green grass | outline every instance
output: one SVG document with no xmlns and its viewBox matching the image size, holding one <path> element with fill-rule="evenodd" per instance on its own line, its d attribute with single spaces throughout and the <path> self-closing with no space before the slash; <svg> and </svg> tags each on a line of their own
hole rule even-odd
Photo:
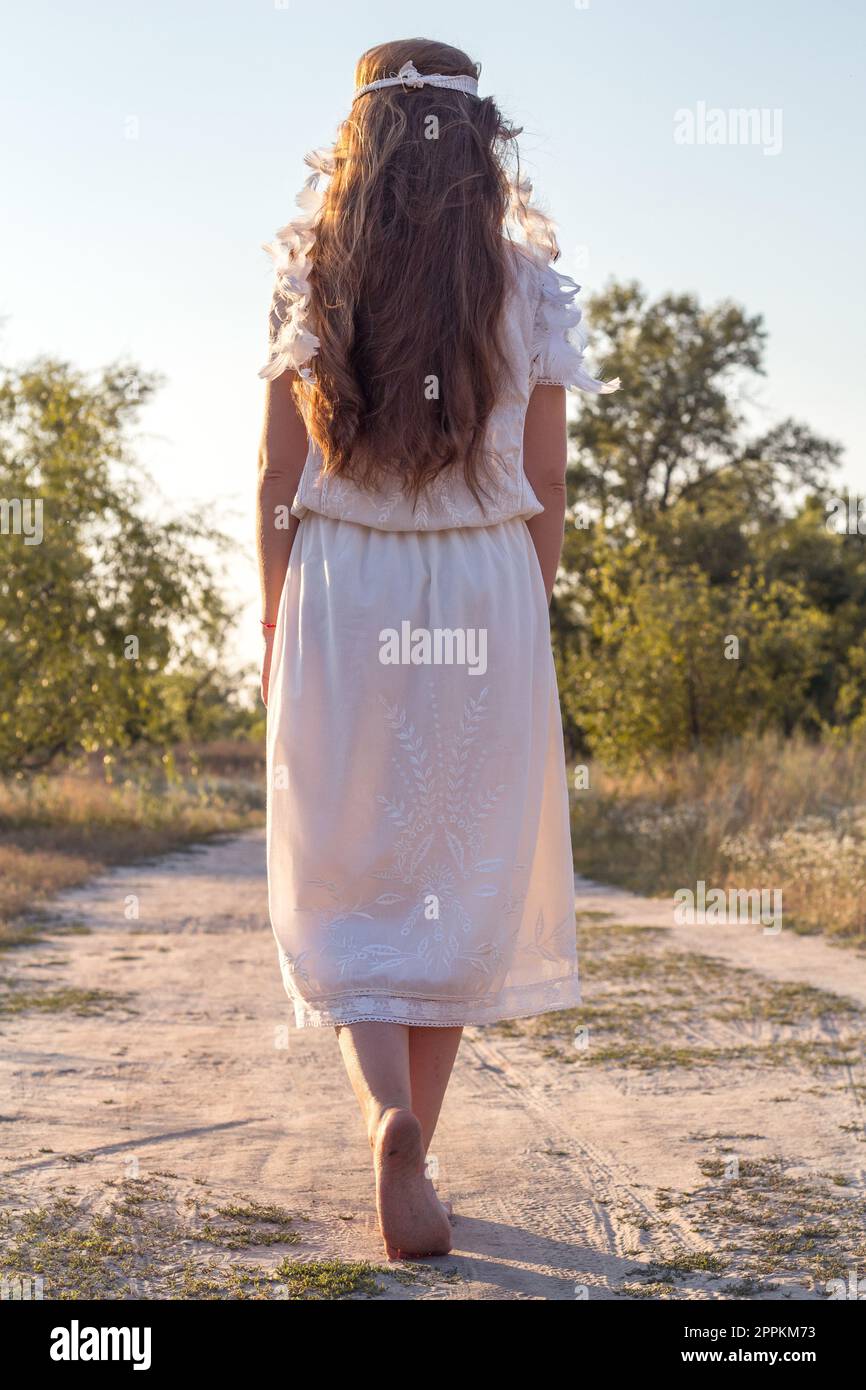
<svg viewBox="0 0 866 1390">
<path fill-rule="evenodd" d="M 18 981 L 7 981 L 5 990 L 0 993 L 0 1016 L 12 1016 L 33 1013 L 59 1014 L 68 1013 L 83 1017 L 99 1015 L 111 1010 L 123 1009 L 131 1013 L 121 994 L 99 989 L 84 989 L 68 987 L 54 990 L 37 990 L 21 989 Z"/>
<path fill-rule="evenodd" d="M 20 1209 L 8 1204 L 0 1213 L 0 1273 L 8 1279 L 43 1277 L 45 1299 L 69 1300 L 130 1298 L 233 1299 L 284 1299 L 286 1278 L 273 1267 L 275 1255 L 268 1256 L 269 1247 L 295 1245 L 302 1239 L 293 1226 L 297 1218 L 283 1208 L 244 1197 L 201 1213 L 196 1199 L 192 1215 L 183 1215 L 171 1174 L 108 1183 L 104 1193 L 86 1200 L 55 1194 L 41 1206 Z M 329 1280 L 322 1275 L 322 1291 L 310 1297 L 339 1297 L 368 1288 L 360 1267 L 346 1266 L 340 1283 L 340 1262 L 335 1261 Z M 294 1280 L 298 1289 L 306 1282 L 315 1287 L 315 1268 Z M 210 1249 L 213 1245 L 230 1253 L 215 1260 Z M 240 1250 L 247 1256 L 242 1262 L 232 1258 Z"/>
<path fill-rule="evenodd" d="M 294 1217 L 284 1209 L 274 1205 L 266 1205 L 253 1201 L 237 1202 L 218 1207 L 201 1225 L 198 1232 L 201 1238 L 228 1249 L 237 1249 L 278 1244 L 298 1244 L 302 1238 L 294 1228 Z"/>
<path fill-rule="evenodd" d="M 107 1182 L 83 1196 L 76 1191 L 52 1192 L 41 1206 L 21 1207 L 8 1192 L 0 1198 L 0 1276 L 10 1280 L 43 1278 L 45 1299 L 64 1301 L 132 1299 L 323 1301 L 373 1298 L 408 1285 L 451 1282 L 459 1277 L 454 1268 L 443 1271 L 408 1262 L 392 1268 L 296 1248 L 311 1241 L 320 1247 L 327 1230 L 304 1214 L 242 1194 L 215 1201 L 203 1179 L 183 1179 L 169 1171 L 155 1171 L 143 1177 Z"/>
<path fill-rule="evenodd" d="M 296 1261 L 286 1258 L 277 1266 L 275 1273 L 283 1287 L 282 1296 L 289 1300 L 334 1300 L 360 1295 L 373 1297 L 385 1291 L 377 1281 L 377 1277 L 386 1271 L 365 1261 L 351 1262 L 335 1259 Z"/>
<path fill-rule="evenodd" d="M 575 1068 L 617 1068 L 632 1072 L 794 1068 L 824 1075 L 831 1069 L 853 1067 L 864 1059 L 864 1012 L 856 1002 L 807 985 L 771 981 L 757 973 L 696 952 L 665 949 L 672 931 L 662 927 L 619 927 L 581 917 L 578 930 L 580 969 L 592 1002 L 538 1017 L 492 1026 L 502 1036 L 526 1038 L 545 1056 Z"/>
</svg>

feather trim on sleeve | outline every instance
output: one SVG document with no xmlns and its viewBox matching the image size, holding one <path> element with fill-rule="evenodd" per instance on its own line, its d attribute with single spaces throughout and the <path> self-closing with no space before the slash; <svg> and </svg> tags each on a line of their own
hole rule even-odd
<svg viewBox="0 0 866 1390">
<path fill-rule="evenodd" d="M 310 383 L 315 379 L 311 364 L 321 343 L 310 325 L 310 254 L 315 243 L 316 228 L 324 197 L 318 186 L 321 177 L 333 172 L 333 156 L 329 150 L 318 150 L 307 155 L 305 161 L 312 170 L 295 200 L 303 214 L 278 230 L 272 242 L 262 244 L 274 263 L 275 278 L 269 321 L 269 358 L 257 375 L 270 381 L 290 369 L 297 371 L 300 377 Z"/>
<path fill-rule="evenodd" d="M 518 243 L 536 264 L 540 273 L 540 297 L 536 315 L 531 358 L 531 384 L 555 384 L 599 394 L 613 393 L 620 388 L 620 378 L 605 382 L 593 378 L 582 365 L 587 336 L 581 326 L 582 311 L 574 301 L 580 287 L 574 280 L 555 271 L 550 263 L 558 257 L 559 250 L 554 223 L 544 211 L 532 203 L 532 184 L 526 177 L 512 183 L 507 222 L 509 232 L 518 234 Z"/>
<path fill-rule="evenodd" d="M 605 382 L 592 377 L 584 367 L 583 357 L 586 346 L 586 334 L 581 322 L 582 310 L 574 301 L 581 287 L 570 277 L 560 274 L 548 265 L 543 267 L 541 274 L 541 295 L 535 321 L 535 331 L 531 356 L 532 384 L 554 384 L 598 394 L 609 394 L 620 389 L 620 378 Z"/>
</svg>

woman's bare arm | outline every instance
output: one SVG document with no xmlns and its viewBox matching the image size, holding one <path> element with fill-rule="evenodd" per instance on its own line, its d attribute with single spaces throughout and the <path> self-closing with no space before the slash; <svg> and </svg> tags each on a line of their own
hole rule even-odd
<svg viewBox="0 0 866 1390">
<path fill-rule="evenodd" d="M 286 517 L 294 498 L 307 455 L 308 441 L 305 425 L 297 409 L 291 389 L 293 374 L 287 371 L 275 380 L 267 382 L 263 428 L 259 450 L 256 524 L 260 582 L 262 599 L 261 618 L 268 623 L 275 622 L 298 520 L 292 516 Z M 265 653 L 262 671 L 263 697 L 266 703 L 273 629 L 265 630 Z"/>
<path fill-rule="evenodd" d="M 256 521 L 262 607 L 261 618 L 267 622 L 274 622 L 285 577 L 292 544 L 297 527 L 297 518 L 292 517 L 287 529 L 285 523 L 285 510 L 291 507 L 306 457 L 308 444 L 305 426 L 297 410 L 291 390 L 292 372 L 285 372 L 275 380 L 267 382 L 263 425 L 258 460 L 257 514 Z"/>
<path fill-rule="evenodd" d="M 552 596 L 563 543 L 566 500 L 567 431 L 564 386 L 537 385 L 531 395 L 525 418 L 523 443 L 525 475 L 545 511 L 527 520 L 527 526 L 537 554 L 548 599 Z"/>
</svg>

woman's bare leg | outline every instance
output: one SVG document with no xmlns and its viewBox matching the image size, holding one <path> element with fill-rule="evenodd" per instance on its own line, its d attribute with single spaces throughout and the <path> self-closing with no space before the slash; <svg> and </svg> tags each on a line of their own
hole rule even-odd
<svg viewBox="0 0 866 1390">
<path fill-rule="evenodd" d="M 462 1035 L 462 1027 L 410 1027 L 409 1032 L 409 1053 L 412 1108 L 421 1125 L 425 1155 L 429 1150 Z M 452 1212 L 451 1203 L 446 1201 L 442 1205 L 450 1219 Z M 433 1186 L 435 1174 L 430 1174 L 427 1181 Z"/>
<path fill-rule="evenodd" d="M 369 1140 L 372 1146 L 383 1115 L 389 1109 L 412 1109 L 409 1055 L 409 1029 L 401 1024 L 377 1023 L 348 1024 L 337 1029 L 338 1041 L 345 1066 L 364 1119 Z"/>
<path fill-rule="evenodd" d="M 412 1110 L 408 1028 L 403 1025 L 373 1022 L 341 1026 L 337 1031 L 342 1057 L 362 1112 L 373 1151 L 379 1221 L 388 1258 L 448 1253 L 451 1241 L 449 1220 L 425 1176 L 425 1147 L 422 1127 Z"/>
<path fill-rule="evenodd" d="M 410 1027 L 408 1033 L 409 1068 L 413 1111 L 421 1124 L 426 1152 L 429 1147 L 433 1136 L 462 1035 L 462 1027 Z"/>
</svg>

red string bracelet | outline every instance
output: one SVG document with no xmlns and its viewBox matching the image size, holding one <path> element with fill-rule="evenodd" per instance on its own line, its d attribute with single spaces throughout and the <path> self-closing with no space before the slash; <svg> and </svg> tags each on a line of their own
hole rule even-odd
<svg viewBox="0 0 866 1390">
<path fill-rule="evenodd" d="M 275 629 L 277 623 L 270 623 L 260 620 L 260 625 L 265 629 L 270 630 Z"/>
</svg>

